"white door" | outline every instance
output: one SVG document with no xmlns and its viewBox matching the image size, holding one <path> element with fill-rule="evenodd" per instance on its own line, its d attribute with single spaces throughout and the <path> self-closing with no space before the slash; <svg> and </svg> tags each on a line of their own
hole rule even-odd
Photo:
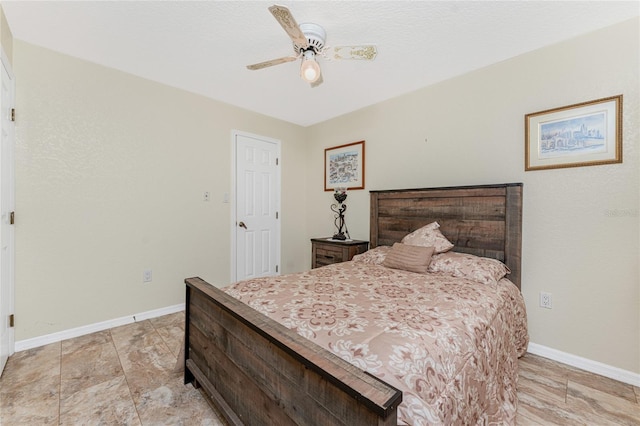
<svg viewBox="0 0 640 426">
<path fill-rule="evenodd" d="M 14 239 L 13 228 L 11 224 L 11 213 L 14 208 L 14 124 L 11 115 L 14 104 L 15 83 L 11 69 L 3 50 L 0 80 L 0 185 L 0 375 L 5 365 L 9 355 L 13 354 L 14 340 L 13 328 L 9 326 L 9 317 L 13 310 L 14 260 Z"/>
<path fill-rule="evenodd" d="M 238 281 L 257 277 L 275 275 L 279 273 L 280 252 L 280 220 L 279 216 L 280 200 L 280 167 L 279 163 L 280 145 L 279 141 L 243 133 L 234 133 L 235 177 L 234 212 L 235 210 L 234 231 L 232 237 L 235 248 L 235 268 L 232 268 L 232 281 Z"/>
</svg>

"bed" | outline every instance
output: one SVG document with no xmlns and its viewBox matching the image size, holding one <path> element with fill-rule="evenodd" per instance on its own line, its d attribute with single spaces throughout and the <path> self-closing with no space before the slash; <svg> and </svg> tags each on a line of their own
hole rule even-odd
<svg viewBox="0 0 640 426">
<path fill-rule="evenodd" d="M 185 382 L 199 386 L 229 424 L 386 425 L 409 424 L 515 424 L 517 372 L 517 357 L 523 354 L 528 342 L 525 308 L 519 291 L 521 280 L 522 183 L 409 190 L 371 191 L 370 250 L 350 261 L 296 274 L 250 280 L 219 289 L 196 277 L 186 281 Z M 438 250 L 412 243 L 426 234 L 431 238 L 435 229 L 446 243 Z M 420 274 L 401 265 L 416 252 Z M 431 249 L 430 257 L 424 265 L 424 252 Z"/>
</svg>

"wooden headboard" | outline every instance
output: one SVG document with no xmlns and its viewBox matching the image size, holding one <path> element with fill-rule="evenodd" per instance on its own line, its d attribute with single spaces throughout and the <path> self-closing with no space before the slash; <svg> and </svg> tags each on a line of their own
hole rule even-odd
<svg viewBox="0 0 640 426">
<path fill-rule="evenodd" d="M 522 198 L 523 183 L 512 183 L 508 184 L 395 190 L 371 191 L 370 246 L 389 245 L 399 241 L 407 234 L 435 220 L 440 224 L 440 230 L 455 246 L 454 251 L 498 259 L 506 264 L 512 272 L 508 277 L 519 289 L 521 285 Z"/>
</svg>

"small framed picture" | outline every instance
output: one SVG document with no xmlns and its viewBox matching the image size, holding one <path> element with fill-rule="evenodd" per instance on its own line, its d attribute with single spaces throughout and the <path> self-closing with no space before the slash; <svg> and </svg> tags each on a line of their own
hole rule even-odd
<svg viewBox="0 0 640 426">
<path fill-rule="evenodd" d="M 525 171 L 618 163 L 622 163 L 622 95 L 595 100 L 525 115 Z"/>
<path fill-rule="evenodd" d="M 324 191 L 332 191 L 336 188 L 345 188 L 348 190 L 365 189 L 365 141 L 361 141 L 325 149 Z"/>
</svg>

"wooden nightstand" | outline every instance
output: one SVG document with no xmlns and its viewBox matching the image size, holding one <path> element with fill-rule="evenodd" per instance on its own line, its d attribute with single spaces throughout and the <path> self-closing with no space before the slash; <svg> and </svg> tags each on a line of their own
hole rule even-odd
<svg viewBox="0 0 640 426">
<path fill-rule="evenodd" d="M 366 252 L 368 249 L 369 242 L 360 240 L 349 240 L 345 241 L 331 240 L 329 236 L 325 238 L 315 238 L 311 239 L 312 245 L 312 268 L 338 263 L 351 260 L 354 255 Z"/>
</svg>

